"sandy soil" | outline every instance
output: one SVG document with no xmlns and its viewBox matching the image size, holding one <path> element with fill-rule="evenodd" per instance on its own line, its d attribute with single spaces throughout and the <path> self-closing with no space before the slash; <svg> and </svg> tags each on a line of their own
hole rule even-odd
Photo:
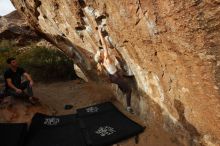
<svg viewBox="0 0 220 146">
<path fill-rule="evenodd" d="M 145 132 L 139 135 L 139 143 L 135 145 L 135 139 L 133 138 L 121 142 L 116 146 L 180 146 L 168 133 L 161 128 L 156 126 L 152 127 L 147 126 L 144 121 L 143 121 L 136 115 L 132 115 L 126 112 L 124 107 L 120 103 L 116 101 L 112 92 L 109 87 L 111 85 L 106 85 L 94 83 L 86 83 L 80 80 L 74 80 L 76 81 L 61 82 L 49 84 L 35 84 L 34 88 L 34 92 L 36 97 L 40 98 L 41 102 L 41 105 L 34 106 L 21 100 L 12 99 L 12 104 L 0 105 L 0 122 L 25 122 L 30 123 L 31 119 L 35 113 L 39 112 L 51 115 L 62 115 L 75 113 L 77 108 L 88 106 L 93 104 L 100 103 L 106 101 L 112 101 L 119 109 L 121 111 L 125 114 L 130 118 L 144 126 L 146 126 Z M 73 105 L 73 108 L 69 110 L 65 110 L 64 107 L 67 104 Z"/>
</svg>

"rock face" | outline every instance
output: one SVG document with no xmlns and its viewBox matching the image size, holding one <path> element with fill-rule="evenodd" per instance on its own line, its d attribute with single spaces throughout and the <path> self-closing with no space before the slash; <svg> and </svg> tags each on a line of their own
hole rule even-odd
<svg viewBox="0 0 220 146">
<path fill-rule="evenodd" d="M 18 11 L 13 11 L 13 12 L 5 16 L 0 17 L 0 39 L 3 40 L 12 40 L 17 41 L 17 44 L 22 46 L 34 41 L 39 41 L 40 39 L 40 38 L 35 32 L 29 25 L 22 15 L 19 14 Z"/>
<path fill-rule="evenodd" d="M 138 113 L 149 125 L 158 124 L 174 135 L 176 141 L 180 142 L 180 145 L 220 145 L 220 65 L 220 0 L 189 0 L 185 1 L 177 0 L 73 0 L 11 0 L 16 8 L 24 15 L 31 25 L 38 33 L 58 47 L 73 59 L 89 79 L 95 80 L 99 78 L 97 74 L 93 57 L 100 46 L 98 34 L 95 28 L 97 24 L 102 26 L 106 30 L 109 40 L 116 49 L 120 55 L 125 67 L 130 69 L 129 75 L 134 75 L 137 87 L 132 96 L 132 104 Z"/>
</svg>

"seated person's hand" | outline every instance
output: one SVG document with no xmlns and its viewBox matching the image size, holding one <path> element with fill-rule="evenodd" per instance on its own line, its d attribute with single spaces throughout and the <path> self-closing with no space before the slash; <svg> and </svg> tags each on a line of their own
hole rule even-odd
<svg viewBox="0 0 220 146">
<path fill-rule="evenodd" d="M 22 94 L 22 90 L 20 89 L 16 89 L 16 93 L 20 94 L 21 92 Z"/>
<path fill-rule="evenodd" d="M 34 84 L 34 82 L 32 81 L 30 81 L 30 86 L 31 88 Z"/>
</svg>

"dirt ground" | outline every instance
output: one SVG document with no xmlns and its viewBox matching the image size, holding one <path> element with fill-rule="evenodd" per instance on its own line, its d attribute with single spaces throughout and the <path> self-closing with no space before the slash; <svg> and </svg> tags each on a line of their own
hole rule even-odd
<svg viewBox="0 0 220 146">
<path fill-rule="evenodd" d="M 115 99 L 112 91 L 110 90 L 109 85 L 105 84 L 106 85 L 94 83 L 86 83 L 80 80 L 74 80 L 74 81 L 51 83 L 52 84 L 40 84 L 42 83 L 35 84 L 34 89 L 35 96 L 39 98 L 41 102 L 41 105 L 34 106 L 30 104 L 20 100 L 11 99 L 11 104 L 0 105 L 0 122 L 9 122 L 14 123 L 25 122 L 30 123 L 31 119 L 35 113 L 39 112 L 51 115 L 60 115 L 71 114 L 75 113 L 77 108 L 79 108 L 99 103 L 106 101 L 111 101 L 118 107 L 120 111 L 127 115 L 130 118 L 142 125 L 146 127 L 145 131 L 139 135 L 139 140 L 138 144 L 135 144 L 135 139 L 131 138 L 122 142 L 118 143 L 117 146 L 180 146 L 167 132 L 160 128 L 155 125 L 155 127 L 150 127 L 144 124 L 146 123 L 140 119 L 136 114 L 132 115 L 126 112 L 124 107 L 117 101 Z M 68 104 L 73 105 L 73 109 L 65 110 L 64 106 Z"/>
</svg>

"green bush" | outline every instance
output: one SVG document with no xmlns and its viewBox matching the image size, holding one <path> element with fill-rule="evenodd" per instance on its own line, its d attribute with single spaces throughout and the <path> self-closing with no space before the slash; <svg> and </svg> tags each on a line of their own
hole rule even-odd
<svg viewBox="0 0 220 146">
<path fill-rule="evenodd" d="M 70 59 L 63 53 L 58 50 L 45 48 L 43 47 L 35 47 L 21 54 L 17 57 L 18 62 L 22 65 L 21 66 L 25 68 L 27 72 L 29 72 L 32 76 L 34 80 L 39 81 L 48 82 L 52 81 L 67 80 L 71 78 L 74 74 L 73 65 L 73 61 Z"/>
<path fill-rule="evenodd" d="M 73 61 L 67 57 L 64 53 L 58 50 L 49 48 L 50 49 L 43 47 L 38 47 L 34 47 L 26 50 L 21 53 L 19 53 L 14 49 L 6 49 L 6 51 L 0 51 L 0 71 L 3 72 L 6 68 L 6 58 L 11 57 L 15 57 L 20 66 L 24 68 L 27 72 L 31 74 L 32 78 L 36 81 L 45 82 L 59 81 L 68 80 L 74 77 L 75 73 L 73 67 Z"/>
<path fill-rule="evenodd" d="M 1 40 L 0 43 L 0 76 L 6 68 L 7 67 L 6 60 L 9 57 L 18 55 L 17 54 L 16 49 L 15 45 L 14 47 L 15 42 L 7 40 Z"/>
<path fill-rule="evenodd" d="M 5 52 L 6 52 L 12 48 L 15 48 L 16 46 L 16 42 L 15 41 L 5 40 L 1 40 L 0 43 L 0 53 Z"/>
</svg>

